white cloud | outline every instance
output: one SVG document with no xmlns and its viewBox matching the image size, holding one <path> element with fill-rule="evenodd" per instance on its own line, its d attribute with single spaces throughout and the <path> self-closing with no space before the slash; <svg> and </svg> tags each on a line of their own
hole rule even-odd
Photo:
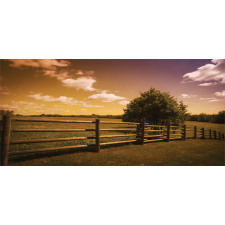
<svg viewBox="0 0 225 225">
<path fill-rule="evenodd" d="M 84 74 L 82 70 L 78 70 L 76 73 L 76 75 L 83 75 Z"/>
<path fill-rule="evenodd" d="M 223 92 L 215 92 L 214 94 L 219 97 L 225 97 L 225 90 L 221 91 Z"/>
<path fill-rule="evenodd" d="M 69 67 L 71 63 L 70 62 L 65 60 L 47 59 L 9 59 L 10 65 L 11 67 L 18 68 L 30 67 L 35 68 L 41 68 L 42 70 L 42 74 L 49 77 L 54 78 L 58 80 L 66 87 L 71 87 L 76 89 L 78 90 L 93 91 L 97 90 L 93 87 L 93 85 L 96 81 L 95 79 L 90 76 L 94 75 L 94 71 L 92 70 L 85 70 L 87 71 L 79 70 L 74 70 Z M 78 75 L 82 77 L 80 77 L 76 79 L 73 79 L 71 73 L 73 73 L 73 75 Z"/>
<path fill-rule="evenodd" d="M 208 86 L 212 86 L 218 84 L 215 82 L 208 82 L 210 83 L 206 83 L 198 84 L 198 86 L 206 86 L 204 87 Z"/>
<path fill-rule="evenodd" d="M 34 68 L 38 68 L 42 69 L 43 75 L 58 79 L 58 80 L 62 80 L 70 77 L 68 74 L 68 68 L 71 63 L 70 62 L 65 60 L 47 59 L 10 59 L 6 61 L 8 61 L 10 62 L 10 66 L 16 68 L 24 68 L 29 67 Z M 66 68 L 66 72 L 65 70 Z"/>
<path fill-rule="evenodd" d="M 12 101 L 7 104 L 0 105 L 0 108 L 6 110 L 17 110 L 24 109 L 22 110 L 27 109 L 25 110 L 30 109 L 40 109 L 44 106 L 41 104 L 37 104 L 32 102 L 18 101 Z"/>
<path fill-rule="evenodd" d="M 10 62 L 10 66 L 15 68 L 28 67 L 41 68 L 45 69 L 49 69 L 51 70 L 56 68 L 57 67 L 66 67 L 70 65 L 70 62 L 65 60 L 47 59 L 7 59 L 9 60 L 6 60 Z"/>
<path fill-rule="evenodd" d="M 196 97 L 198 95 L 194 95 L 190 94 L 191 95 L 187 94 L 181 94 L 181 97 L 184 98 L 188 99 Z"/>
<path fill-rule="evenodd" d="M 204 100 L 205 102 L 205 100 L 209 102 L 216 102 L 221 101 L 213 97 L 211 98 L 200 98 L 200 100 Z"/>
<path fill-rule="evenodd" d="M 130 103 L 130 101 L 125 100 L 121 100 L 123 101 L 117 102 L 122 105 L 126 105 Z"/>
<path fill-rule="evenodd" d="M 97 89 L 93 88 L 93 84 L 97 81 L 93 78 L 89 77 L 82 77 L 75 79 L 69 78 L 61 81 L 64 86 L 74 88 L 78 90 L 93 91 Z"/>
<path fill-rule="evenodd" d="M 102 93 L 92 95 L 88 97 L 88 99 L 95 100 L 100 100 L 104 102 L 112 102 L 118 100 L 123 100 L 126 98 L 119 96 L 117 96 L 111 93 L 107 93 L 107 91 L 103 90 L 105 91 L 100 92 Z"/>
<path fill-rule="evenodd" d="M 203 66 L 198 68 L 196 71 L 189 73 L 186 74 L 182 77 L 184 78 L 183 82 L 187 82 L 194 81 L 203 82 L 203 81 L 207 82 L 208 81 L 213 81 L 217 83 L 225 84 L 225 59 L 214 59 L 213 61 L 212 59 L 212 64 L 207 64 Z M 207 86 L 207 83 L 206 85 L 203 84 L 199 86 Z M 209 82 L 211 83 L 213 82 Z M 210 86 L 209 84 L 208 86 Z"/>
<path fill-rule="evenodd" d="M 44 75 L 52 78 L 55 78 L 61 81 L 62 80 L 69 78 L 71 76 L 69 76 L 67 71 L 63 71 L 49 70 L 44 70 L 43 73 Z"/>
<path fill-rule="evenodd" d="M 96 105 L 91 105 L 84 103 L 86 102 L 80 101 L 79 101 L 71 97 L 61 96 L 57 98 L 56 98 L 52 96 L 46 95 L 42 95 L 39 93 L 35 94 L 31 94 L 27 96 L 36 100 L 41 100 L 47 102 L 58 102 L 63 104 L 72 105 L 79 105 L 84 107 L 88 107 L 99 108 L 104 106 Z"/>
</svg>

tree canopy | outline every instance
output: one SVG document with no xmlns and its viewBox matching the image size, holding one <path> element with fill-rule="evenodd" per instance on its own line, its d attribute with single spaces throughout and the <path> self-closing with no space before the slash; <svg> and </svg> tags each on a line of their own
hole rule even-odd
<svg viewBox="0 0 225 225">
<path fill-rule="evenodd" d="M 143 121 L 153 124 L 169 124 L 167 123 L 176 124 L 183 123 L 186 118 L 187 114 L 187 107 L 182 101 L 178 102 L 175 98 L 168 93 L 159 91 L 154 88 L 150 88 L 150 90 L 145 92 L 140 93 L 140 97 L 134 99 L 128 104 L 126 109 L 124 109 L 123 121 L 138 122 Z"/>
</svg>

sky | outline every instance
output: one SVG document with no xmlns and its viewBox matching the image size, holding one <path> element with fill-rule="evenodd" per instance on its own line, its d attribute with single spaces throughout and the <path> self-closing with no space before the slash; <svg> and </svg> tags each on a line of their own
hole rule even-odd
<svg viewBox="0 0 225 225">
<path fill-rule="evenodd" d="M 0 108 L 6 110 L 12 110 L 17 114 L 29 115 L 50 114 L 75 115 L 86 115 L 95 114 L 104 115 L 108 114 L 113 115 L 120 115 L 131 100 L 139 96 L 140 92 L 146 91 L 153 87 L 163 92 L 168 92 L 178 100 L 182 100 L 188 107 L 188 112 L 193 114 L 206 113 L 212 114 L 225 109 L 225 59 L 133 59 L 109 59 L 67 59 L 5 59 L 1 60 L 0 75 Z"/>
</svg>

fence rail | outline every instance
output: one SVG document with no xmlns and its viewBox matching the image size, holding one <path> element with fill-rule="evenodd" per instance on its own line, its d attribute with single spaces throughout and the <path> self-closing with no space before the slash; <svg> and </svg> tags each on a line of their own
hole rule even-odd
<svg viewBox="0 0 225 225">
<path fill-rule="evenodd" d="M 224 133 L 219 132 L 211 129 L 207 130 L 202 127 L 199 131 L 196 126 L 192 129 L 186 125 L 180 126 L 169 126 L 153 125 L 142 122 L 143 123 L 122 122 L 118 122 L 100 121 L 98 118 L 94 121 L 85 121 L 63 120 L 51 120 L 29 119 L 11 119 L 11 115 L 6 115 L 2 118 L 0 130 L 1 128 L 1 165 L 8 165 L 8 156 L 15 155 L 25 154 L 30 153 L 45 152 L 61 150 L 71 150 L 79 148 L 86 148 L 91 147 L 95 152 L 99 152 L 101 146 L 132 143 L 142 144 L 161 141 L 180 140 L 184 140 L 192 138 L 196 140 L 199 135 L 201 139 L 213 139 L 224 140 Z M 95 132 L 95 136 L 79 137 L 72 137 L 44 139 L 18 140 L 10 140 L 11 133 L 24 132 L 91 132 Z M 11 129 L 11 122 L 35 122 L 58 123 L 76 123 L 95 124 L 95 128 L 88 129 L 84 128 L 80 129 Z M 87 140 L 90 139 L 95 139 L 95 144 L 74 145 L 70 146 L 56 147 L 28 150 L 13 151 L 9 151 L 10 145 L 21 144 L 41 143 L 52 142 L 56 142 L 78 140 Z M 134 125 L 133 127 L 127 128 L 101 128 L 101 124 L 107 124 Z M 110 138 L 117 138 L 117 137 L 121 138 L 122 137 L 135 137 L 131 140 L 116 141 L 112 142 L 112 141 L 100 143 L 100 140 Z M 129 132 L 129 134 L 99 135 L 103 131 Z M 187 132 L 191 131 L 193 132 L 193 136 L 187 136 Z"/>
</svg>

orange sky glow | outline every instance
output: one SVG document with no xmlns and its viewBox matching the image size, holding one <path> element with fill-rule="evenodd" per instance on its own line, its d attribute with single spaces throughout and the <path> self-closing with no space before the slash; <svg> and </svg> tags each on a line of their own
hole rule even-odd
<svg viewBox="0 0 225 225">
<path fill-rule="evenodd" d="M 17 114 L 29 115 L 50 114 L 75 115 L 84 115 L 97 114 L 104 115 L 108 114 L 113 115 L 118 115 L 122 114 L 125 107 L 133 98 L 138 97 L 140 92 L 146 91 L 153 87 L 164 92 L 168 92 L 188 105 L 188 111 L 193 114 L 203 112 L 212 114 L 224 110 L 225 90 L 224 86 L 225 82 L 225 59 L 209 60 L 192 59 L 166 60 L 105 60 L 83 60 L 71 59 L 67 60 L 45 59 L 10 59 L 8 60 L 1 60 L 0 87 L 0 108 L 6 110 L 12 110 Z"/>
</svg>

